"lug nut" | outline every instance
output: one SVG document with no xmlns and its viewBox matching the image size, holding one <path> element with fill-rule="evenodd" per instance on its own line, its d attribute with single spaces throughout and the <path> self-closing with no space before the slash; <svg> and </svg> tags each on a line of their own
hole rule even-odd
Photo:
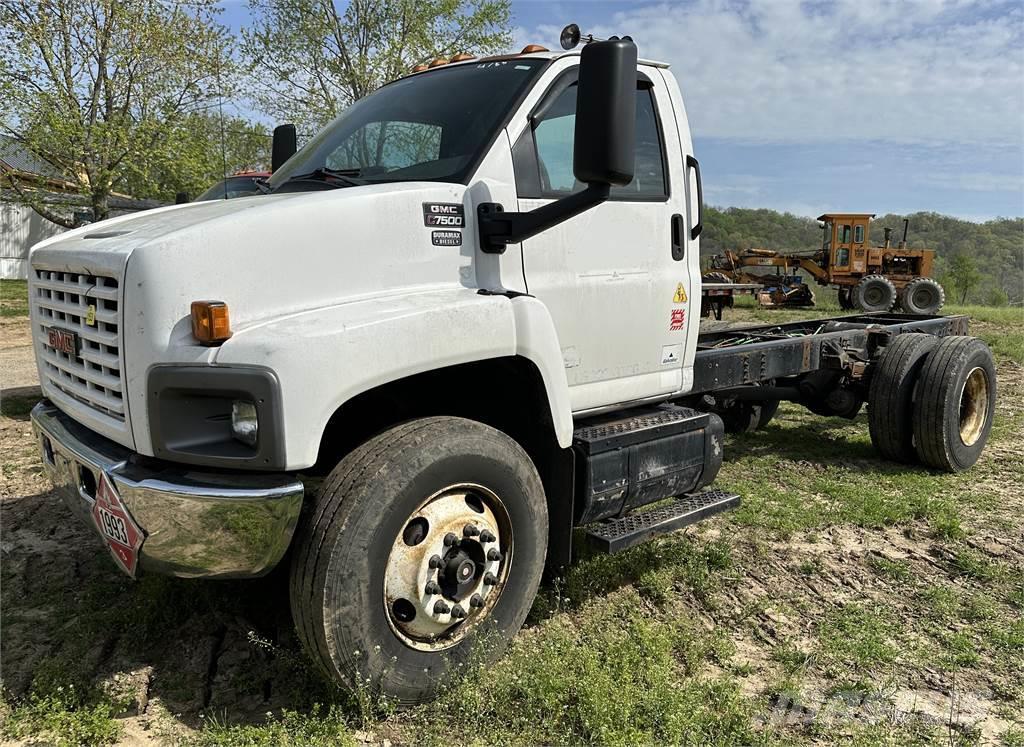
<svg viewBox="0 0 1024 747">
<path fill-rule="evenodd" d="M 440 556 L 436 555 L 432 555 L 429 560 L 428 564 L 431 569 L 437 569 L 441 567 L 443 562 Z"/>
<path fill-rule="evenodd" d="M 439 585 L 435 581 L 431 581 L 426 584 L 425 589 L 426 594 L 431 595 L 439 594 L 441 590 Z"/>
<path fill-rule="evenodd" d="M 463 530 L 464 537 L 474 537 L 480 534 L 480 530 L 475 526 L 471 524 L 466 524 Z"/>
<path fill-rule="evenodd" d="M 451 613 L 451 617 L 455 619 L 462 619 L 466 617 L 466 614 L 462 607 L 457 605 L 452 608 Z"/>
<path fill-rule="evenodd" d="M 496 539 L 495 535 L 491 532 L 485 528 L 480 534 L 480 542 L 485 543 L 490 543 L 495 541 Z"/>
<path fill-rule="evenodd" d="M 500 561 L 502 556 L 500 552 L 495 548 L 491 548 L 487 553 L 487 559 L 490 561 Z"/>
<path fill-rule="evenodd" d="M 439 600 L 435 604 L 433 608 L 434 614 L 443 614 L 448 613 L 450 609 L 449 605 L 444 602 Z"/>
<path fill-rule="evenodd" d="M 458 540 L 455 534 L 450 532 L 445 535 L 443 540 L 443 544 L 447 547 L 454 545 Z"/>
<path fill-rule="evenodd" d="M 484 584 L 489 586 L 493 586 L 497 584 L 497 577 L 493 573 L 487 572 L 484 577 Z"/>
<path fill-rule="evenodd" d="M 479 594 L 473 594 L 469 602 L 471 607 L 476 608 L 481 608 L 484 604 L 482 596 Z"/>
</svg>

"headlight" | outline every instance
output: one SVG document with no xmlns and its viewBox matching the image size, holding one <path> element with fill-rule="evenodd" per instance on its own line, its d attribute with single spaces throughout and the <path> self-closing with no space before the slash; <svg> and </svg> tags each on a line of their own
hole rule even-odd
<svg viewBox="0 0 1024 747">
<path fill-rule="evenodd" d="M 154 457 L 175 462 L 222 468 L 268 470 L 283 470 L 285 466 L 283 414 L 280 386 L 274 373 L 262 368 L 237 366 L 158 365 L 151 368 L 148 375 L 148 417 Z"/>
<path fill-rule="evenodd" d="M 258 439 L 258 417 L 255 403 L 244 400 L 234 400 L 232 404 L 232 434 L 235 439 L 250 446 L 255 447 Z"/>
</svg>

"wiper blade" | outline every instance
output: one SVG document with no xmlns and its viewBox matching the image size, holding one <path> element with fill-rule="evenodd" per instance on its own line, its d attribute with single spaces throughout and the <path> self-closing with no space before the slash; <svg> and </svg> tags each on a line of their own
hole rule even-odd
<svg viewBox="0 0 1024 747">
<path fill-rule="evenodd" d="M 272 188 L 268 184 L 266 178 L 258 178 L 253 180 L 253 183 L 262 194 L 267 194 L 273 192 Z"/>
<path fill-rule="evenodd" d="M 361 171 L 356 169 L 350 170 L 344 170 L 332 169 L 325 167 L 320 167 L 309 173 L 295 175 L 289 178 L 278 187 L 283 186 L 288 183 L 304 181 L 333 182 L 338 182 L 346 186 L 360 186 L 366 184 L 365 181 L 353 178 Z"/>
</svg>

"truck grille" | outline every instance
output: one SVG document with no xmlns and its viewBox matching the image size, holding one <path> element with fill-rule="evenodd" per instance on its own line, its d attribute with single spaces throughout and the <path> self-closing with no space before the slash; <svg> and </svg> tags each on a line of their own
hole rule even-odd
<svg viewBox="0 0 1024 747">
<path fill-rule="evenodd" d="M 122 381 L 122 364 L 120 350 L 118 279 L 106 276 L 36 269 L 33 278 L 31 298 L 37 312 L 34 336 L 37 341 L 42 373 L 47 381 L 66 395 L 122 423 L 125 417 Z M 77 336 L 77 354 L 70 354 L 53 347 L 48 336 L 51 328 L 72 332 Z M 89 305 L 95 306 L 94 319 L 90 319 Z"/>
</svg>

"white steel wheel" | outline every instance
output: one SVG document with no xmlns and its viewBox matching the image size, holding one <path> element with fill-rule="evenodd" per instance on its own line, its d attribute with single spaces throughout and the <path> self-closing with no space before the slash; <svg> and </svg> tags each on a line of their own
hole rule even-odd
<svg viewBox="0 0 1024 747">
<path fill-rule="evenodd" d="M 988 425 L 988 405 L 989 401 L 988 378 L 984 369 L 977 365 L 968 374 L 961 390 L 959 413 L 959 429 L 961 442 L 966 446 L 973 446 L 981 437 Z"/>
<path fill-rule="evenodd" d="M 496 494 L 482 485 L 458 484 L 446 488 L 431 496 L 411 517 L 394 541 L 387 563 L 384 581 L 384 601 L 389 624 L 397 636 L 410 647 L 422 650 L 439 651 L 453 646 L 486 619 L 503 589 L 511 563 L 514 546 L 511 524 L 504 505 Z"/>
</svg>

